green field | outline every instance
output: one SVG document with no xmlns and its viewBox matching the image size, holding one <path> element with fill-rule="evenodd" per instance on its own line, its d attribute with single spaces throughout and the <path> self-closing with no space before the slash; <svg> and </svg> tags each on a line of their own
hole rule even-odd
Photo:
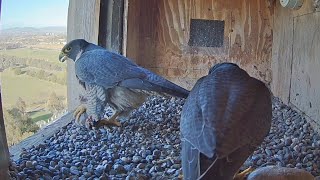
<svg viewBox="0 0 320 180">
<path fill-rule="evenodd" d="M 23 58 L 31 58 L 47 60 L 52 62 L 62 64 L 62 63 L 58 61 L 58 57 L 60 52 L 59 50 L 39 49 L 20 48 L 19 49 L 15 49 L 3 50 L 0 51 L 0 55 L 5 55 L 18 57 Z"/>
<path fill-rule="evenodd" d="M 41 120 L 45 120 L 51 118 L 53 114 L 51 112 L 47 111 L 40 111 L 38 112 L 34 112 L 29 114 L 31 119 L 32 119 L 33 122 L 36 122 Z"/>
<path fill-rule="evenodd" d="M 56 83 L 53 83 L 35 78 L 24 74 L 22 75 L 15 75 L 12 70 L 6 70 L 4 72 L 0 73 L 1 77 L 1 83 L 3 103 L 3 107 L 13 107 L 17 100 L 19 96 L 26 102 L 27 106 L 33 104 L 46 102 L 50 94 L 54 92 L 60 97 L 64 97 L 65 99 L 67 93 L 67 89 L 65 85 L 61 85 Z"/>
</svg>

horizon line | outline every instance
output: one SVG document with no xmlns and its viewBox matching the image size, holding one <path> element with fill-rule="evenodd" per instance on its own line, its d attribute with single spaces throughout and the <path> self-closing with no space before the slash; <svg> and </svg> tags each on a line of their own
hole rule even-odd
<svg viewBox="0 0 320 180">
<path fill-rule="evenodd" d="M 65 25 L 50 25 L 46 26 L 18 26 L 6 27 L 0 26 L 0 30 L 14 29 L 17 28 L 33 28 L 37 29 L 51 27 L 62 27 L 67 28 L 67 26 Z"/>
</svg>

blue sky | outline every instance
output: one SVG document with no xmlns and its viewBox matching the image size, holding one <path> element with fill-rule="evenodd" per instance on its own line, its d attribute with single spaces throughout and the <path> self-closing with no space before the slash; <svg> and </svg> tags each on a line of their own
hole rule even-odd
<svg viewBox="0 0 320 180">
<path fill-rule="evenodd" d="M 35 27 L 58 26 L 67 26 L 67 15 L 69 0 L 2 0 L 1 14 L 1 18 L 0 22 L 1 26 L 1 29 L 16 27 Z"/>
</svg>

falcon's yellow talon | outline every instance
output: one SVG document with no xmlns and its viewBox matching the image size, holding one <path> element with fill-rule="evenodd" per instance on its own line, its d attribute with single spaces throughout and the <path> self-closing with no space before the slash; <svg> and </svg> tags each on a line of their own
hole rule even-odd
<svg viewBox="0 0 320 180">
<path fill-rule="evenodd" d="M 113 126 L 120 127 L 121 125 L 121 123 L 115 120 L 103 119 L 99 121 L 98 121 L 96 125 L 95 126 L 95 127 L 99 127 L 97 128 L 104 126 L 108 127 L 109 128 Z"/>
<path fill-rule="evenodd" d="M 121 124 L 118 120 L 114 120 L 113 123 L 114 125 L 120 127 L 121 125 Z"/>
<path fill-rule="evenodd" d="M 111 129 L 112 126 L 121 127 L 121 123 L 116 119 L 120 113 L 121 112 L 117 112 L 111 117 L 109 118 L 111 119 L 106 118 L 99 120 L 94 126 L 94 127 L 99 128 L 103 126 L 107 126 L 106 127 Z"/>
<path fill-rule="evenodd" d="M 239 173 L 234 176 L 233 180 L 244 180 L 247 175 L 248 175 L 255 170 L 253 169 L 255 168 L 250 167 L 248 168 L 243 171 Z"/>
<path fill-rule="evenodd" d="M 76 109 L 73 114 L 73 118 L 74 117 L 76 121 L 79 121 L 80 116 L 84 113 L 86 112 L 86 108 L 85 105 L 79 105 Z"/>
</svg>

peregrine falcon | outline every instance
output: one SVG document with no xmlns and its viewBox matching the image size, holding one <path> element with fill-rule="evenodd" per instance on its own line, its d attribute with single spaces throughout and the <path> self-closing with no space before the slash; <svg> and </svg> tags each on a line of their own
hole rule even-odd
<svg viewBox="0 0 320 180">
<path fill-rule="evenodd" d="M 108 51 L 104 48 L 88 42 L 83 39 L 75 39 L 66 44 L 62 49 L 58 59 L 62 62 L 71 58 L 75 63 L 75 72 L 80 84 L 82 84 L 86 90 L 87 96 L 87 102 L 86 107 L 81 106 L 75 111 L 76 121 L 77 122 L 83 123 L 83 121 L 79 121 L 81 114 L 86 113 L 86 117 L 88 117 L 85 123 L 87 126 L 87 122 L 96 122 L 101 123 L 104 125 L 111 125 L 120 126 L 120 123 L 115 119 L 118 117 L 125 117 L 134 109 L 140 106 L 150 94 L 155 93 L 185 98 L 189 95 L 189 91 L 144 68 L 139 66 L 122 55 Z M 108 104 L 116 111 L 109 121 L 99 121 L 102 120 L 107 120 L 103 118 L 104 112 L 103 114 L 104 107 Z"/>
<path fill-rule="evenodd" d="M 183 176 L 187 180 L 204 179 L 227 180 L 233 179 L 238 170 L 246 160 L 262 142 L 269 131 L 271 126 L 272 112 L 271 93 L 264 83 L 248 75 L 247 72 L 232 63 L 219 63 L 211 68 L 208 75 L 203 77 L 198 80 L 187 98 L 182 110 L 180 127 L 182 148 L 181 152 Z"/>
</svg>

